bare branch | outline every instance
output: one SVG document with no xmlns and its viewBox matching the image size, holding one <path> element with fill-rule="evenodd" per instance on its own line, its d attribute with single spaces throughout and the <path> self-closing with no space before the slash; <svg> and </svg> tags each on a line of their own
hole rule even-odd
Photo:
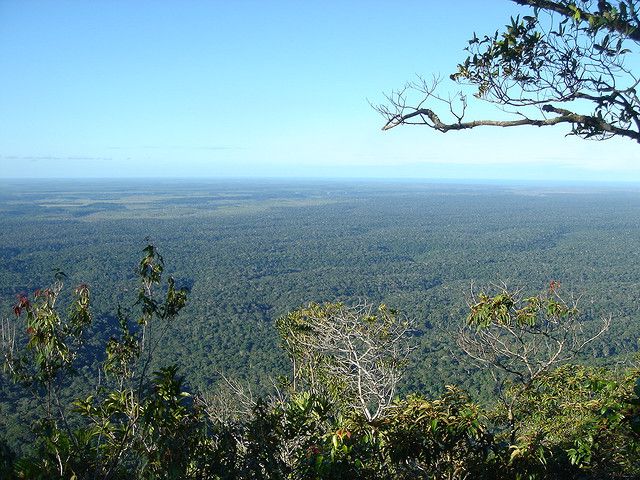
<svg viewBox="0 0 640 480">
<path fill-rule="evenodd" d="M 257 401 L 250 386 L 228 377 L 219 372 L 222 380 L 217 386 L 215 392 L 206 394 L 201 399 L 206 413 L 209 418 L 220 424 L 226 424 L 251 417 L 253 411 Z"/>
<path fill-rule="evenodd" d="M 366 303 L 348 308 L 342 304 L 310 305 L 306 308 L 293 312 L 277 321 L 285 349 L 294 362 L 294 386 L 303 386 L 314 392 L 331 395 L 362 412 L 367 421 L 373 421 L 381 416 L 390 405 L 395 396 L 398 383 L 408 356 L 413 349 L 407 342 L 407 337 L 412 330 L 412 323 L 384 305 L 376 308 Z"/>
<path fill-rule="evenodd" d="M 443 133 L 485 126 L 502 127 L 532 126 L 543 127 L 564 124 L 572 126 L 569 134 L 588 139 L 602 140 L 618 136 L 640 142 L 640 103 L 636 91 L 638 79 L 625 64 L 626 58 L 634 53 L 626 47 L 629 42 L 640 43 L 640 34 L 633 1 L 629 0 L 624 11 L 605 6 L 605 2 L 592 12 L 592 1 L 512 0 L 519 4 L 537 7 L 532 16 L 517 17 L 501 32 L 479 38 L 475 34 L 468 47 L 469 56 L 449 78 L 475 89 L 473 97 L 494 104 L 501 110 L 518 118 L 465 120 L 467 96 L 462 93 L 443 95 L 437 92 L 442 78 L 434 76 L 430 83 L 421 78 L 386 96 L 387 103 L 373 107 L 387 120 L 382 130 L 388 130 L 400 125 L 423 125 Z"/>
</svg>

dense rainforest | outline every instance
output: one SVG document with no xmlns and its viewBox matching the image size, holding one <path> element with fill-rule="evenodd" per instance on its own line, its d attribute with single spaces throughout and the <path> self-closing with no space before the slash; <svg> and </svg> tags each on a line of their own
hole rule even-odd
<svg viewBox="0 0 640 480">
<path fill-rule="evenodd" d="M 79 478 L 492 478 L 636 478 L 639 474 L 637 352 L 640 335 L 637 304 L 640 204 L 637 187 L 330 181 L 139 181 L 4 181 L 0 193 L 0 296 L 6 364 L 0 394 L 3 476 Z M 483 347 L 513 332 L 521 334 L 510 339 L 532 347 L 529 363 L 519 362 L 511 350 L 490 351 Z M 564 351 L 549 363 L 549 341 L 539 343 L 537 336 L 561 341 Z M 360 346 L 352 351 L 340 343 L 346 338 Z M 352 352 L 360 360 L 339 356 L 342 351 Z"/>
</svg>

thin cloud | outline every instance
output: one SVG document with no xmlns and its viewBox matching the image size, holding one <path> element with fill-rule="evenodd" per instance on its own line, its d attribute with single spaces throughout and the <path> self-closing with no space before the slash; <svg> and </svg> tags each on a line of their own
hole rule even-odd
<svg viewBox="0 0 640 480">
<path fill-rule="evenodd" d="M 16 155 L 1 155 L 0 159 L 5 160 L 30 161 L 88 161 L 111 161 L 113 157 L 80 156 L 34 156 L 26 155 L 22 156 Z"/>
<path fill-rule="evenodd" d="M 109 150 L 211 150 L 239 150 L 243 148 L 240 147 L 229 145 L 195 146 L 166 145 L 144 145 L 142 146 L 127 147 L 119 146 L 111 146 L 106 148 Z"/>
</svg>

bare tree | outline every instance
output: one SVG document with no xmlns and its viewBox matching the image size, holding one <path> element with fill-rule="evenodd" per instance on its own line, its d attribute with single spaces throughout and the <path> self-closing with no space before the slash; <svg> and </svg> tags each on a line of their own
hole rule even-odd
<svg viewBox="0 0 640 480">
<path fill-rule="evenodd" d="M 278 320 L 277 326 L 285 349 L 293 362 L 293 389 L 306 388 L 315 393 L 329 394 L 362 412 L 367 421 L 372 422 L 379 418 L 391 404 L 396 394 L 398 382 L 401 378 L 407 358 L 412 349 L 407 339 L 412 330 L 412 323 L 383 304 L 376 308 L 366 303 L 351 307 L 338 303 L 325 305 L 311 304 L 305 308 L 292 312 Z"/>
<path fill-rule="evenodd" d="M 611 322 L 611 317 L 605 317 L 596 332 L 586 333 L 578 311 L 576 300 L 567 301 L 558 294 L 558 282 L 551 282 L 548 292 L 525 298 L 520 291 L 511 292 L 504 286 L 498 288 L 498 293 L 492 296 L 483 293 L 475 294 L 473 290 L 469 304 L 470 311 L 465 325 L 460 328 L 457 335 L 457 344 L 474 364 L 483 367 L 489 366 L 496 383 L 496 390 L 507 411 L 510 431 L 511 443 L 515 441 L 517 431 L 514 407 L 520 396 L 531 388 L 535 381 L 556 366 L 571 360 L 588 345 L 607 331 Z"/>
<path fill-rule="evenodd" d="M 217 373 L 222 377 L 215 390 L 205 394 L 199 399 L 203 404 L 206 415 L 213 421 L 219 424 L 224 425 L 251 417 L 254 409 L 257 403 L 257 398 L 254 394 L 250 385 L 228 377 L 220 372 Z"/>
<path fill-rule="evenodd" d="M 640 45 L 640 26 L 637 0 L 625 0 L 616 7 L 605 1 L 581 0 L 512 0 L 519 4 L 534 8 L 530 15 L 513 18 L 504 31 L 478 38 L 475 33 L 467 48 L 469 56 L 449 79 L 472 88 L 470 92 L 462 90 L 452 94 L 442 94 L 440 89 L 443 79 L 436 76 L 430 82 L 422 78 L 386 95 L 387 102 L 374 107 L 386 118 L 385 130 L 408 124 L 424 125 L 441 132 L 470 129 L 482 126 L 510 127 L 527 125 L 540 127 L 568 123 L 571 127 L 570 135 L 600 140 L 618 136 L 640 142 L 640 102 L 636 90 L 640 80 L 627 64 L 634 52 L 629 48 Z M 466 120 L 469 92 L 474 97 L 497 105 L 506 114 L 494 119 Z"/>
</svg>

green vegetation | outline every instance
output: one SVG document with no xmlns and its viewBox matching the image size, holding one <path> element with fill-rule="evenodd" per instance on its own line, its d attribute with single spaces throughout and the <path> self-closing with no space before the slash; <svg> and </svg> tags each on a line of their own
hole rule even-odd
<svg viewBox="0 0 640 480">
<path fill-rule="evenodd" d="M 0 299 L 5 322 L 27 341 L 27 309 L 15 320 L 16 295 L 29 300 L 56 333 L 61 353 L 37 360 L 37 348 L 14 351 L 25 368 L 21 384 L 0 375 L 0 431 L 6 460 L 40 458 L 55 463 L 42 448 L 63 449 L 65 441 L 73 455 L 68 466 L 81 477 L 103 470 L 118 440 L 128 446 L 118 474 L 152 476 L 159 459 L 144 449 L 153 438 L 155 454 L 193 440 L 185 462 L 196 472 L 243 477 L 258 468 L 271 469 L 272 477 L 354 475 L 416 477 L 424 470 L 435 476 L 489 469 L 509 478 L 516 471 L 551 476 L 554 468 L 577 475 L 631 471 L 632 448 L 633 354 L 638 349 L 637 264 L 640 241 L 636 233 L 640 201 L 635 188 L 437 185 L 412 183 L 304 182 L 289 183 L 139 182 L 36 183 L 3 184 L 0 205 Z M 523 327 L 543 320 L 554 294 L 521 295 L 551 282 L 571 308 L 571 292 L 582 295 L 577 310 L 562 311 L 586 340 L 599 333 L 602 319 L 611 315 L 611 327 L 577 353 L 572 352 L 524 383 L 487 362 L 470 361 L 460 340 L 477 329 L 464 323 L 470 312 L 483 313 L 495 302 L 506 309 L 497 325 L 486 316 L 474 323 L 488 327 L 478 332 L 491 335 L 511 315 L 512 323 Z M 164 247 L 175 294 L 189 288 L 189 301 L 174 320 L 162 319 L 166 287 L 151 288 L 157 301 L 148 305 L 153 317 L 143 329 L 138 275 L 135 254 L 146 234 Z M 396 352 L 380 364 L 363 362 L 362 369 L 348 370 L 349 355 L 336 355 L 340 344 L 318 335 L 303 337 L 286 334 L 328 328 L 337 313 L 347 314 L 362 345 L 375 340 L 384 346 L 384 322 L 362 321 L 373 316 L 405 332 Z M 90 292 L 91 322 L 63 313 Z M 377 379 L 360 398 L 350 382 L 358 378 Z M 47 364 L 56 381 L 34 383 L 38 366 Z M 135 423 L 152 412 L 166 421 L 165 426 Z M 477 287 L 505 280 L 510 288 L 485 289 L 482 297 Z M 47 307 L 46 287 L 54 279 L 55 306 Z M 137 352 L 142 334 L 152 347 Z M 366 305 L 368 314 L 359 315 L 352 305 Z M 184 431 L 171 423 L 174 408 Z M 163 438 L 156 432 L 169 430 L 179 436 Z M 128 438 L 127 428 L 147 434 Z M 86 283 L 87 290 L 59 287 Z M 562 375 L 576 379 L 576 385 L 561 381 Z M 308 370 L 323 382 L 309 382 Z M 458 412 L 446 422 L 447 412 Z"/>
<path fill-rule="evenodd" d="M 118 309 L 120 332 L 107 341 L 99 375 L 93 378 L 92 393 L 66 404 L 59 391 L 65 377 L 73 375 L 85 330 L 92 322 L 89 288 L 83 283 L 72 292 L 67 315 L 61 314 L 62 274 L 58 273 L 53 287 L 18 297 L 13 312 L 24 328 L 6 321 L 1 328 L 5 372 L 36 400 L 33 444 L 17 456 L 4 442 L 0 466 L 4 478 L 181 478 L 577 478 L 638 478 L 640 470 L 640 369 L 628 369 L 623 372 L 569 364 L 558 360 L 566 339 L 568 349 L 583 348 L 591 339 L 573 327 L 577 307 L 564 301 L 553 282 L 550 292 L 520 300 L 506 289 L 493 296 L 480 293 L 466 321 L 480 335 L 497 327 L 499 332 L 480 339 L 493 345 L 471 357 L 485 361 L 491 368 L 512 374 L 512 379 L 502 382 L 501 398 L 511 400 L 483 408 L 453 385 L 434 401 L 415 394 L 395 396 L 395 386 L 403 372 L 412 324 L 384 305 L 348 307 L 343 304 L 312 304 L 277 321 L 281 341 L 292 362 L 292 380 L 283 379 L 270 396 L 255 400 L 228 383 L 236 392 L 216 392 L 210 397 L 187 391 L 175 365 L 163 365 L 150 374 L 153 355 L 187 303 L 187 290 L 176 288 L 172 276 L 163 284 L 164 261 L 153 245 L 147 245 L 137 269 L 139 288 L 131 309 Z M 520 348 L 512 351 L 509 335 L 516 338 Z M 527 369 L 520 370 L 510 361 L 521 361 Z M 537 337 L 551 338 L 551 348 Z"/>
<path fill-rule="evenodd" d="M 640 335 L 635 298 L 640 240 L 636 233 L 640 209 L 637 190 L 522 186 L 467 186 L 407 183 L 309 182 L 126 182 L 33 182 L 6 184 L 0 188 L 0 309 L 7 316 L 18 293 L 31 292 L 50 283 L 54 267 L 65 270 L 68 283 L 92 285 L 94 326 L 83 348 L 88 351 L 79 373 L 92 378 L 103 353 L 102 344 L 119 331 L 116 306 L 127 303 L 134 285 L 135 254 L 146 235 L 164 248 L 178 286 L 190 288 L 190 301 L 171 336 L 159 345 L 158 356 L 175 358 L 189 384 L 203 390 L 221 381 L 221 375 L 250 382 L 257 392 L 271 385 L 270 379 L 287 372 L 288 359 L 278 346 L 274 320 L 310 302 L 386 303 L 416 322 L 415 347 L 409 359 L 409 373 L 398 388 L 436 396 L 444 391 L 444 379 L 487 397 L 493 396 L 493 380 L 484 370 L 459 364 L 449 353 L 456 346 L 451 334 L 466 314 L 469 286 L 504 281 L 512 288 L 540 288 L 553 279 L 562 283 L 563 292 L 581 294 L 586 328 L 596 328 L 602 316 L 612 314 L 612 325 L 601 341 L 589 345 L 581 361 L 614 364 L 637 350 Z M 19 400 L 5 402 L 8 417 L 18 408 Z M 2 384 L 2 398 L 12 399 L 13 386 Z M 48 207 L 41 204 L 71 204 L 74 200 L 86 206 Z M 162 208 L 163 216 L 153 217 Z"/>
</svg>

